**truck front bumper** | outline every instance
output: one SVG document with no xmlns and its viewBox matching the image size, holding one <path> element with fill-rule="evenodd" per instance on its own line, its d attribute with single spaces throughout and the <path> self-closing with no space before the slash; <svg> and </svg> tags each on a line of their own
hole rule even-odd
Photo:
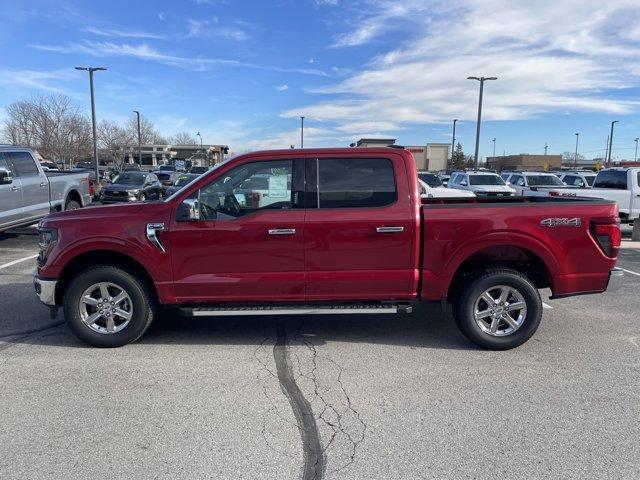
<svg viewBox="0 0 640 480">
<path fill-rule="evenodd" d="M 57 282 L 56 280 L 45 280 L 41 279 L 36 275 L 34 275 L 34 286 L 36 294 L 41 302 L 49 306 L 56 306 L 55 298 L 55 294 L 56 290 Z"/>
<path fill-rule="evenodd" d="M 623 269 L 617 267 L 610 270 L 609 279 L 606 291 L 609 292 L 614 292 L 620 289 L 623 282 L 624 277 L 624 273 Z"/>
</svg>

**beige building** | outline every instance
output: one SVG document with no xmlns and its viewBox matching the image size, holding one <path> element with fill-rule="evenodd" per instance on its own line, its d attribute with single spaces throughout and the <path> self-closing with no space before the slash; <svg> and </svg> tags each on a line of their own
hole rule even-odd
<svg viewBox="0 0 640 480">
<path fill-rule="evenodd" d="M 539 155 L 519 154 L 517 155 L 512 155 L 491 157 L 487 157 L 487 168 L 498 171 L 507 170 L 547 171 L 553 169 L 560 169 L 562 162 L 562 155 Z"/>
<path fill-rule="evenodd" d="M 414 158 L 418 170 L 425 170 L 436 171 L 446 169 L 447 162 L 451 155 L 451 144 L 445 143 L 428 143 L 423 146 L 404 146 L 405 150 L 409 151 Z M 393 138 L 362 138 L 354 145 L 358 147 L 377 147 L 394 145 L 397 140 Z"/>
</svg>

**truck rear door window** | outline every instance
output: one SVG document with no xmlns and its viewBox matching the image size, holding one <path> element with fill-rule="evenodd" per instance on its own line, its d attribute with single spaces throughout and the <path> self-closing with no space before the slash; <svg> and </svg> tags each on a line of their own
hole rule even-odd
<svg viewBox="0 0 640 480">
<path fill-rule="evenodd" d="M 608 170 L 599 172 L 594 183 L 594 188 L 606 188 L 626 190 L 627 188 L 627 172 L 623 170 Z"/>
<path fill-rule="evenodd" d="M 38 175 L 39 172 L 36 165 L 34 160 L 31 155 L 27 152 L 8 152 L 9 160 L 13 167 L 14 172 L 16 176 L 20 176 L 22 177 L 32 175 Z"/>
<path fill-rule="evenodd" d="M 322 159 L 317 162 L 318 168 L 319 208 L 355 208 L 380 207 L 392 204 L 397 200 L 397 196 L 393 165 L 389 159 L 380 158 L 372 159 Z"/>
</svg>

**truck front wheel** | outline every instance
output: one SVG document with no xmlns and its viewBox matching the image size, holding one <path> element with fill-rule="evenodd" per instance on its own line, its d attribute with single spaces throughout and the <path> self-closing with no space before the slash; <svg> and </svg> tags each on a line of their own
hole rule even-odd
<svg viewBox="0 0 640 480">
<path fill-rule="evenodd" d="M 469 340 L 481 347 L 494 350 L 504 350 L 516 347 L 526 342 L 536 331 L 540 323 L 542 315 L 542 303 L 538 290 L 529 278 L 514 270 L 506 269 L 497 269 L 487 271 L 466 286 L 459 297 L 453 309 L 455 320 L 460 329 Z"/>
<path fill-rule="evenodd" d="M 145 285 L 129 272 L 119 268 L 107 266 L 98 266 L 84 271 L 74 278 L 66 291 L 64 298 L 64 311 L 67 324 L 77 337 L 88 344 L 98 347 L 120 347 L 136 340 L 149 328 L 154 316 L 154 303 Z"/>
</svg>

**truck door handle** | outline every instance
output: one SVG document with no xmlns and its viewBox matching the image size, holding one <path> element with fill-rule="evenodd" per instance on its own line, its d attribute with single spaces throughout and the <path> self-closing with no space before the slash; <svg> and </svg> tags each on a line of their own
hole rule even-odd
<svg viewBox="0 0 640 480">
<path fill-rule="evenodd" d="M 43 188 L 47 186 L 47 183 L 43 182 L 41 184 L 40 182 L 40 187 L 44 187 Z"/>
<path fill-rule="evenodd" d="M 10 190 L 16 192 L 14 191 L 18 191 L 19 189 L 19 187 L 17 186 L 12 186 Z"/>
<path fill-rule="evenodd" d="M 277 228 L 275 229 L 269 229 L 268 232 L 269 235 L 294 235 L 296 231 L 294 228 Z"/>
<path fill-rule="evenodd" d="M 400 233 L 404 231 L 404 227 L 400 226 L 388 226 L 384 227 L 377 227 L 376 229 L 377 233 Z"/>
</svg>

